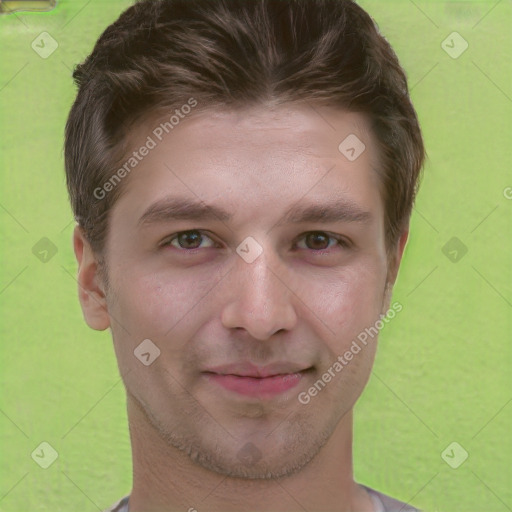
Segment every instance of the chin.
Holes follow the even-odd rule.
[[[243,441],[234,441],[226,446],[227,437],[213,444],[211,438],[186,442],[182,437],[181,443],[174,439],[174,446],[185,452],[193,462],[208,470],[234,478],[253,480],[277,479],[290,476],[300,471],[313,460],[330,438],[332,433],[331,428],[326,428],[322,431],[313,425],[303,423],[288,423],[289,428],[285,429],[282,425],[275,430],[271,436],[263,432],[256,438],[252,436]]]
[[[200,452],[192,449],[186,451],[193,462],[210,471],[233,478],[249,480],[269,480],[287,477],[293,475],[301,470],[314,458],[315,454],[307,453],[303,453],[299,458],[272,460],[277,458],[274,453],[273,459],[268,459],[262,456],[261,460],[257,462],[241,462],[238,454],[234,454],[231,459],[225,457],[219,458],[211,455],[204,451]]]

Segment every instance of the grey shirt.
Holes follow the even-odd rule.
[[[374,512],[420,512],[418,509],[378,492],[363,485],[362,487],[367,490],[374,503]],[[104,512],[129,512],[128,504],[129,494],[117,502]]]

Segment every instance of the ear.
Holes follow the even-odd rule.
[[[397,244],[389,258],[390,258],[387,276],[387,280],[384,292],[383,309],[382,313],[385,315],[390,306],[392,290],[397,277],[399,268],[409,234],[409,227],[407,227],[402,233]]]
[[[409,227],[407,227],[402,233],[396,246],[393,254],[391,263],[388,275],[388,280],[392,286],[395,282],[397,277],[398,271],[404,251],[409,234]]]
[[[108,314],[106,296],[105,297],[104,286],[98,272],[99,267],[98,262],[87,239],[86,238],[81,227],[77,225],[74,230],[73,237],[73,243],[75,255],[78,263],[78,293],[85,321],[92,329],[99,330],[106,330],[110,325],[110,319]]]

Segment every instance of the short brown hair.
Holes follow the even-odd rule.
[[[93,192],[112,176],[126,149],[126,137],[135,120],[164,109],[175,108],[194,98],[202,108],[234,108],[247,106],[305,101],[368,114],[381,157],[379,174],[385,209],[386,246],[389,252],[395,246],[403,229],[408,225],[425,157],[425,151],[416,112],[410,100],[406,76],[395,53],[370,16],[352,0],[142,0],[130,7],[103,32],[90,55],[74,70],[73,77],[79,89],[66,125],[65,160],[68,189],[74,215],[101,261],[108,230],[108,214],[123,190],[124,181],[104,198],[98,200]]]

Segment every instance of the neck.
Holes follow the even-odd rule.
[[[332,436],[313,460],[293,475],[277,479],[249,479],[235,478],[213,472],[197,464],[185,453],[166,443],[148,421],[136,402],[128,394],[128,412],[133,462],[133,485],[129,501],[130,512],[237,512],[250,510],[254,512],[317,512],[349,512],[355,510],[359,512],[373,512],[372,502],[366,491],[354,482],[352,466],[352,411],[348,412],[340,421]]]

